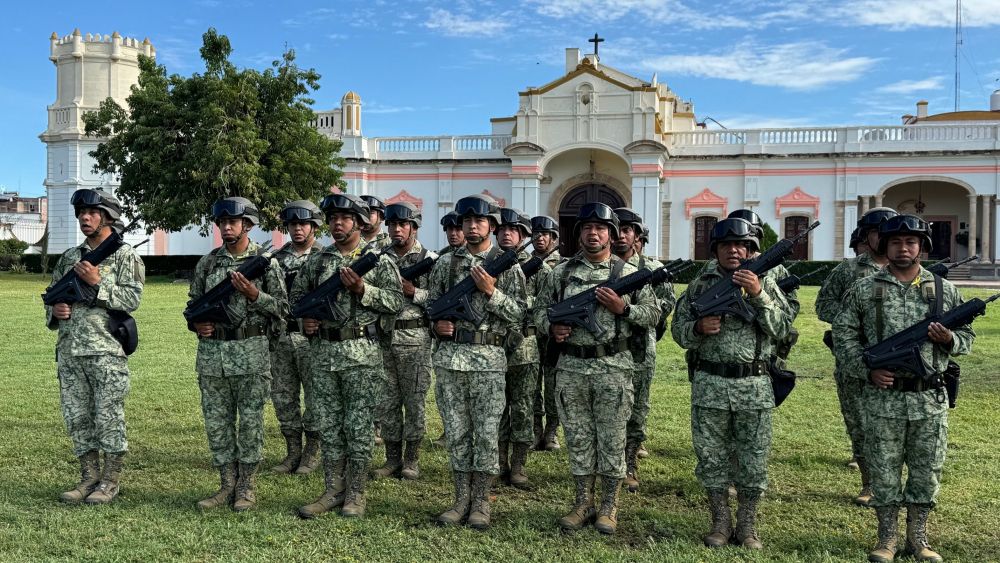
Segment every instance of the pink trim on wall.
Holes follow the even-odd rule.
[[[541,172],[539,166],[512,166],[511,174],[540,174]]]
[[[500,179],[506,180],[510,177],[510,173],[432,173],[376,173],[344,172],[344,179],[353,180],[406,181],[427,181],[450,180],[477,180]]]
[[[411,203],[419,209],[422,209],[423,199],[415,197],[404,189],[397,194],[385,200],[386,205],[397,203]]]
[[[721,208],[723,217],[728,214],[728,199],[716,194],[706,187],[702,192],[685,200],[685,208],[686,218],[690,219],[692,216],[692,210],[697,209],[717,209]]]
[[[633,164],[631,167],[632,174],[648,174],[653,173],[662,174],[663,170],[659,164]]]
[[[813,218],[819,217],[820,204],[821,198],[807,194],[800,187],[796,186],[792,191],[785,195],[775,199],[776,215],[780,217],[782,212],[782,207],[813,207]]]
[[[991,174],[1000,173],[1000,166],[992,165],[960,166],[902,166],[860,167],[856,165],[849,165],[841,170],[833,167],[827,168],[767,169],[756,170],[730,169],[664,170],[663,177],[737,177],[814,175],[818,176],[843,174],[866,175],[903,174],[911,175],[928,174],[945,174],[974,173]]]

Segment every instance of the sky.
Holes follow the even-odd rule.
[[[298,65],[319,71],[321,88],[312,94],[317,112],[337,107],[345,91],[357,91],[363,102],[363,135],[377,136],[489,134],[489,118],[514,115],[518,92],[563,76],[565,48],[593,49],[587,38],[601,34],[600,62],[649,81],[654,74],[683,99],[694,101],[697,120],[711,118],[729,128],[790,127],[896,124],[924,98],[933,114],[954,108],[955,1],[949,0],[523,0],[329,1],[171,0],[163,2],[19,2],[6,5],[5,48],[0,63],[0,187],[30,195],[44,195],[45,149],[38,136],[46,126],[46,106],[55,100],[55,68],[48,60],[50,34],[119,32],[126,37],[149,38],[169,73],[187,75],[204,70],[198,54],[202,34],[211,26],[231,39],[235,64],[264,69],[286,49],[295,49]],[[990,92],[1000,87],[1000,0],[963,0],[960,109],[988,109]]]

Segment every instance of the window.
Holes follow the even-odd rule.
[[[809,218],[804,216],[790,216],[785,218],[785,223],[784,234],[786,238],[795,236],[807,230],[809,225]],[[808,243],[809,235],[805,235],[807,236],[800,240],[794,245],[789,260],[808,260]]]

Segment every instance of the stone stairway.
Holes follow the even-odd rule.
[[[953,269],[949,271],[948,279],[951,281],[961,281],[970,280],[970,268],[968,264],[964,265],[958,266]]]

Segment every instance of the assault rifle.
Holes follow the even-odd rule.
[[[189,330],[196,331],[193,324],[203,322],[210,322],[223,324],[229,326],[237,326],[243,321],[232,312],[229,306],[230,299],[236,290],[229,275],[197,299],[193,299],[188,302],[183,314],[188,323]],[[243,262],[236,271],[246,277],[250,282],[262,277],[270,267],[270,262],[273,252],[265,250]]]
[[[428,256],[419,261],[418,262],[400,270],[401,278],[412,283],[420,277],[431,271],[437,259],[437,258]]]
[[[1000,298],[1000,292],[984,300],[973,298],[940,315],[933,315],[895,334],[876,344],[869,346],[863,351],[862,360],[869,369],[904,370],[912,373],[919,377],[924,378],[931,374],[930,368],[925,362],[920,354],[921,345],[928,340],[929,323],[937,322],[951,330],[970,323],[977,317],[985,314],[987,304]],[[938,300],[944,296],[937,296]]]
[[[747,322],[751,322],[755,316],[753,309],[747,304],[743,295],[743,289],[732,281],[731,275],[727,275],[706,291],[697,299],[691,303],[692,310],[697,318],[716,315],[735,315]],[[804,238],[813,230],[819,226],[820,222],[816,221],[804,231],[792,237],[786,238],[774,244],[756,258],[746,261],[741,268],[760,276],[783,262],[792,251],[795,244]]]
[[[951,269],[965,264],[975,260],[979,259],[979,255],[973,255],[963,260],[946,265],[945,262],[949,259],[946,258],[928,267],[927,266],[928,271],[941,277],[947,279]]]
[[[533,276],[540,270],[545,259],[557,250],[554,247],[551,251],[541,256],[533,256],[528,260],[521,264],[521,269],[525,276],[526,280],[531,278]]]
[[[806,280],[820,273],[824,273],[829,270],[829,266],[822,267],[800,276],[792,274],[778,281],[777,282],[777,286],[783,293],[788,294],[792,291],[799,289],[801,282]]]
[[[547,317],[550,323],[585,328],[600,339],[608,329],[597,322],[596,310],[599,304],[596,297],[596,288],[607,287],[621,297],[639,290],[647,285],[658,285],[672,280],[675,275],[694,265],[693,261],[676,259],[655,270],[642,269],[616,280],[602,283],[557,303],[547,310]]]
[[[452,321],[465,320],[477,325],[481,323],[485,315],[483,311],[473,309],[471,305],[471,297],[478,290],[471,275],[461,280],[427,307],[427,316],[431,321],[446,320]],[[497,277],[518,264],[518,256],[531,242],[527,241],[519,247],[505,251],[499,256],[487,261],[482,264],[483,268],[493,277]]]
[[[318,320],[338,320],[334,307],[337,299],[344,287],[340,272],[334,272],[333,275],[301,298],[291,310],[291,317],[296,318],[308,318]],[[359,258],[350,264],[349,268],[359,276],[363,276],[375,268],[380,258],[387,251],[377,252],[366,252]]]
[[[75,270],[70,269],[56,282],[48,287],[42,295],[44,305],[51,306],[59,303],[72,304],[79,302],[91,303],[96,299],[98,288],[86,283],[76,274]],[[85,261],[96,267],[113,254],[125,244],[124,233],[131,229],[137,222],[134,222],[125,228],[120,222],[111,228],[111,234],[94,249],[81,256],[80,262]]]

